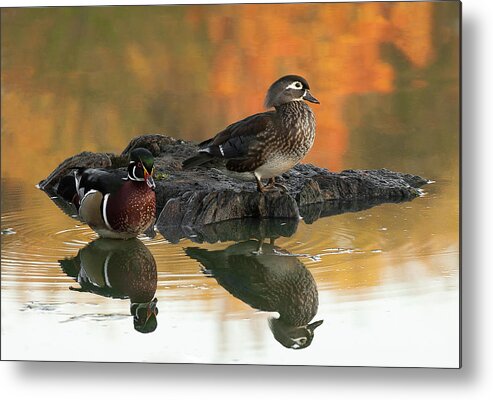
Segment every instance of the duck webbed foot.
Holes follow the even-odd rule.
[[[256,177],[258,191],[264,193],[275,191],[280,191],[281,193],[285,193],[288,191],[287,187],[279,183],[275,183],[275,178],[271,178],[269,179],[267,184],[263,185],[260,179],[255,175],[255,179]]]
[[[286,193],[288,190],[286,186],[280,183],[278,183],[276,182],[274,177],[272,178],[270,178],[266,186],[264,187],[267,188],[269,190],[278,190],[282,192],[282,193]]]

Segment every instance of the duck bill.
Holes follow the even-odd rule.
[[[313,97],[309,90],[306,90],[304,96],[303,94],[303,99],[310,102],[317,104],[321,104],[320,103],[314,96]]]
[[[325,321],[321,320],[320,320],[315,322],[314,322],[308,325],[307,328],[312,332]]]
[[[148,306],[146,312],[146,319],[144,323],[144,326],[148,322],[152,314],[153,315],[154,315],[154,311],[152,307],[150,306]]]
[[[153,175],[149,174],[145,169],[144,174],[144,178],[147,184],[151,189],[155,189],[156,186],[152,176]]]
[[[146,311],[146,319],[145,323],[147,323],[152,315],[157,316],[157,298],[154,298],[148,305]]]

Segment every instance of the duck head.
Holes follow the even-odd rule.
[[[158,312],[157,303],[157,298],[154,298],[151,302],[137,303],[131,303],[130,311],[133,316],[133,321],[135,330],[142,333],[149,333],[154,331],[157,327],[157,317]]]
[[[323,323],[323,320],[316,321],[304,326],[293,326],[288,324],[280,319],[271,318],[269,321],[269,326],[276,340],[284,346],[284,347],[294,349],[302,349],[308,347],[312,343],[314,336],[314,330]]]
[[[270,86],[267,93],[265,101],[265,106],[268,108],[282,106],[280,105],[295,101],[301,101],[305,100],[314,103],[319,104],[319,102],[310,92],[310,88],[308,82],[303,77],[295,75],[288,75],[279,79]]]
[[[128,167],[128,179],[135,181],[145,181],[150,188],[154,189],[156,185],[155,184],[153,179],[154,167],[154,158],[152,154],[149,150],[142,148],[136,148],[131,151],[130,156],[130,161]]]

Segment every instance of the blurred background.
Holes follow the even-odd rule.
[[[459,305],[459,63],[460,3],[441,1],[266,5],[38,8],[1,10],[2,332],[7,356],[50,359],[96,359],[213,362],[323,363],[362,365],[454,366],[458,363]],[[426,195],[409,203],[387,204],[363,211],[338,215],[308,224],[301,222],[296,233],[275,243],[299,257],[315,279],[321,299],[317,319],[326,319],[310,349],[288,354],[272,338],[263,315],[232,296],[200,272],[200,264],[186,256],[182,248],[197,245],[188,239],[172,245],[159,236],[144,242],[156,259],[158,279],[156,295],[160,302],[159,328],[151,339],[139,337],[128,322],[128,304],[67,290],[74,282],[61,271],[58,260],[74,256],[97,236],[92,231],[61,212],[45,194],[33,187],[66,158],[84,150],[120,152],[134,136],[156,132],[196,142],[208,138],[232,122],[261,111],[266,90],[273,81],[285,74],[303,74],[321,105],[312,105],[318,122],[315,146],[305,160],[336,171],[349,168],[384,168],[421,175],[437,183],[425,186]],[[232,243],[202,244],[209,250],[222,249]],[[90,334],[92,347],[71,345],[85,340]],[[33,329],[50,333],[33,337]]]
[[[320,105],[314,105],[318,125],[316,143],[307,160],[331,169],[384,167],[428,175],[457,174],[459,117],[459,9],[455,2],[362,3],[263,5],[92,7],[13,9],[2,9],[2,176],[19,178],[36,165],[38,181],[65,158],[82,150],[120,152],[134,136],[149,133],[161,133],[196,141],[210,137],[230,123],[261,110],[265,93],[271,83],[284,74],[300,74],[307,78]]]

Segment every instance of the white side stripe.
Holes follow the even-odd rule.
[[[221,145],[219,145],[219,149],[221,153],[221,154],[224,158],[224,153],[223,146]]]
[[[83,176],[78,174],[78,171],[75,171],[74,176],[76,188],[76,192],[80,200],[81,198],[81,201],[84,196],[84,188],[81,188],[80,186],[80,182],[82,177]]]
[[[107,287],[112,288],[111,284],[110,283],[108,273],[109,261],[113,253],[110,253],[106,259],[105,260],[103,268],[104,273],[104,277],[105,283]]]
[[[104,196],[102,210],[103,214],[103,218],[106,225],[108,229],[113,230],[108,221],[107,216],[106,207],[107,209],[107,203],[110,195],[109,193]]]

